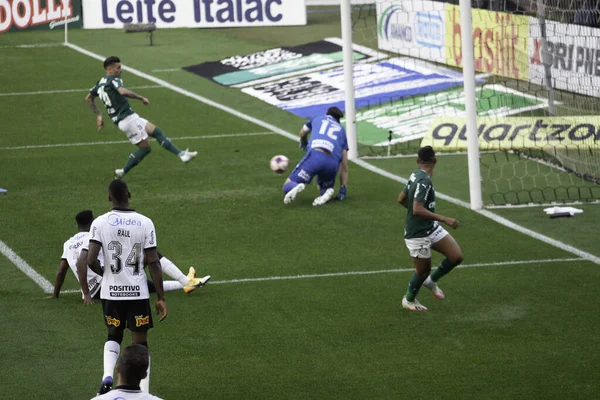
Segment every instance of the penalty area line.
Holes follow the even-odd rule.
[[[0,49],[19,48],[45,48],[58,47],[62,47],[65,45],[62,43],[39,43],[35,44],[31,44],[9,45],[4,45],[0,46]]]
[[[217,281],[210,280],[210,285],[217,284],[256,282],[269,281],[286,280],[307,279],[333,277],[360,275],[370,275],[394,273],[409,272],[414,272],[414,268],[402,268],[398,269],[391,269],[368,271],[357,271],[332,273],[283,276],[278,276],[255,278],[248,278]],[[499,262],[467,264],[461,265],[455,268],[475,268],[501,266],[518,265],[565,262],[588,261],[583,258],[566,258],[562,259],[527,260]]]
[[[0,150],[15,150],[38,149],[50,148],[73,147],[121,144],[130,144],[129,140],[123,140],[119,141],[86,142],[39,145],[18,146],[8,147],[0,147]],[[180,140],[189,140],[212,139],[228,138],[237,137],[260,136],[273,135],[273,132],[254,132],[252,133],[236,133],[228,134],[206,135],[175,137],[169,139],[173,141]]]
[[[402,268],[400,269],[391,269],[367,271],[355,271],[334,273],[314,274],[283,276],[276,276],[252,278],[245,278],[216,281],[212,280],[206,285],[258,282],[290,280],[308,279],[349,276],[387,274],[391,273],[414,272],[414,268]],[[551,259],[529,260],[498,262],[466,264],[459,266],[455,268],[478,268],[516,265],[537,264],[567,262],[588,261],[583,258],[565,258],[563,259]],[[74,289],[62,290],[61,293],[78,293],[81,291]]]
[[[20,92],[0,93],[0,97],[15,96],[41,95],[49,94],[70,93],[89,92],[89,88],[85,89],[68,89],[60,90],[38,91],[24,92]],[[147,85],[143,86],[130,87],[130,89],[134,90],[141,89],[162,89],[163,87],[159,85]]]

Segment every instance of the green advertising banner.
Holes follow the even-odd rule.
[[[65,23],[69,23],[69,28],[82,28],[82,13],[80,0],[0,0],[0,33],[35,29],[40,30],[49,30],[63,28]]]
[[[397,100],[387,104],[383,104],[357,112],[357,130],[359,143],[371,146],[383,146],[423,138],[430,129],[431,121],[436,117],[459,117],[464,115],[465,111],[463,88]],[[477,108],[478,116],[500,117],[519,114],[524,112],[548,107],[546,100],[542,99],[513,90],[500,85],[485,85],[477,88]],[[389,139],[391,131],[391,143]]]

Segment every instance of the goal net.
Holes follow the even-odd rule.
[[[595,1],[557,0],[478,0],[471,3],[481,175],[483,198],[485,206],[600,200],[600,108],[600,15]],[[353,12],[353,42],[385,52],[389,58],[374,63],[355,67],[354,77],[357,111],[356,119],[359,155],[389,157],[415,153],[419,146],[430,144],[440,153],[456,154],[444,160],[444,165],[466,175],[465,103],[463,90],[460,10],[458,3],[426,0],[376,0],[375,5],[356,7]]]

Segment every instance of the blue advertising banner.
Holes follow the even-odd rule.
[[[408,97],[436,92],[462,86],[463,82],[461,73],[426,62],[408,58],[394,58],[374,64],[356,64],[354,70],[355,99],[357,109],[379,105]],[[296,115],[307,118],[324,112],[328,107],[336,106],[344,110],[344,83],[343,68],[332,69],[243,89],[244,92]]]

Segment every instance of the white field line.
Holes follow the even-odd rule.
[[[32,44],[12,45],[6,45],[0,46],[0,49],[11,48],[40,48],[57,47],[61,47],[65,45],[62,43],[40,43],[38,44]]]
[[[154,73],[159,72],[169,72],[186,71],[181,68],[171,68],[167,69],[157,69],[150,71]]]
[[[357,271],[333,273],[284,276],[277,276],[257,278],[231,279],[233,280],[213,281],[212,279],[209,284],[223,284],[234,283],[257,282],[267,281],[286,280],[304,279],[334,277],[347,276],[363,275],[386,274],[391,273],[414,272],[414,268],[403,268],[399,269],[391,269],[367,271]],[[542,263],[572,262],[579,261],[587,261],[581,258],[567,258],[563,259],[526,260],[518,261],[497,262],[489,263],[481,263],[461,265],[455,268],[475,268],[501,266],[533,264]]]
[[[41,95],[48,94],[68,93],[85,92],[89,92],[89,88],[85,89],[74,89],[56,90],[42,91],[22,92],[0,93],[0,97],[13,96]],[[159,85],[148,85],[144,86],[131,87],[130,89],[134,90],[135,89],[148,89],[163,88]]]
[[[521,204],[511,205],[513,204],[501,205],[494,205],[486,206],[487,209],[516,209],[527,208],[544,207],[548,207],[559,206],[557,207],[584,205],[600,204],[600,200],[594,200],[596,201],[582,202],[584,201],[562,202],[554,202],[538,204],[538,203]]]
[[[123,66],[124,70],[135,75],[146,79],[151,82],[165,87],[183,95],[226,112],[237,117],[263,127],[271,131],[295,141],[298,141],[298,136],[257,118],[252,117],[227,106],[198,95],[168,82],[130,67]],[[551,238],[519,225],[500,216],[488,210],[476,210],[474,211],[502,225],[546,243],[600,265],[600,258],[591,254]],[[403,178],[376,167],[362,160],[353,160],[354,163],[377,174],[405,184],[407,181]],[[65,45],[78,52],[101,61],[106,58],[73,44],[67,43]],[[441,193],[437,193],[438,197],[470,210],[470,204]]]
[[[36,271],[24,260],[18,255],[2,241],[0,239],[0,252],[9,260],[19,269],[34,281],[37,285],[41,287],[44,292],[49,293],[53,293],[53,285]]]
[[[54,144],[20,146],[6,147],[0,147],[0,150],[13,150],[36,149],[49,148],[72,147],[90,146],[99,145],[128,144],[131,143],[127,140],[123,140],[119,141],[112,141],[90,142]],[[260,136],[273,135],[273,132],[252,132],[248,133],[237,133],[227,134],[209,135],[197,136],[175,137],[169,138],[173,141],[180,140],[189,140],[212,139],[228,138],[237,137]]]
[[[332,273],[283,276],[275,276],[252,278],[247,278],[224,280],[218,281],[212,280],[206,285],[241,283],[273,281],[290,280],[337,277],[371,275],[397,273],[410,272],[414,272],[414,268],[402,268],[400,269],[393,269],[362,271],[355,271]],[[499,262],[467,264],[461,265],[455,268],[472,268],[493,267],[519,265],[569,262],[586,261],[585,259],[579,258],[566,258],[562,259],[552,259],[530,260]],[[79,290],[71,289],[61,291],[61,293],[79,293]]]
[[[415,158],[416,160],[417,154],[415,153],[413,154],[397,154],[388,156],[386,155],[362,156],[361,155],[361,159],[366,160],[379,160],[392,159],[411,158]],[[468,154],[468,152],[461,151],[455,152],[444,152],[440,151],[440,152],[436,151],[436,156],[464,156]],[[480,151],[480,154],[490,154],[496,151]]]

